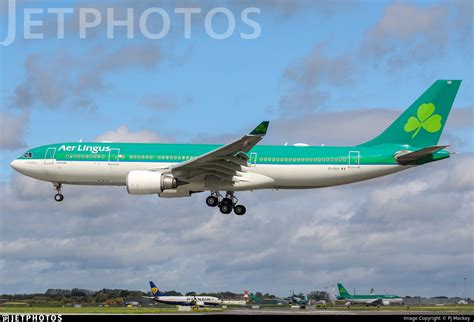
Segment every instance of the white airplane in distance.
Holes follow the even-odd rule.
[[[226,145],[196,144],[159,144],[79,142],[51,144],[30,149],[10,164],[15,170],[25,175],[52,183],[56,189],[55,200],[59,202],[65,199],[61,191],[62,184],[117,186],[126,186],[128,193],[136,195],[156,194],[165,198],[188,197],[195,193],[206,191],[210,193],[205,203],[212,208],[218,206],[222,214],[230,214],[233,210],[236,215],[245,215],[246,209],[235,196],[235,191],[251,191],[259,189],[304,189],[328,187],[362,181],[398,172],[451,157],[445,145],[437,145],[460,85],[461,80],[438,80],[430,87],[380,135],[369,141],[355,146],[291,146],[257,145],[267,132],[269,122],[265,121],[248,134]]]
[[[222,300],[215,297],[207,296],[172,296],[166,295],[159,291],[158,287],[155,285],[153,281],[149,281],[152,297],[145,297],[161,303],[172,305],[191,306],[197,306],[201,307],[208,306],[216,306],[222,304]]]

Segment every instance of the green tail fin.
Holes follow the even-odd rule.
[[[383,144],[400,144],[421,147],[433,146],[437,144],[446,122],[454,100],[462,80],[437,80],[404,112],[381,134],[372,140],[360,145],[369,146]]]
[[[338,288],[339,294],[341,297],[349,297],[350,295],[345,288],[341,283],[339,283],[337,284]]]

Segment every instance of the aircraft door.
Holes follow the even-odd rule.
[[[257,154],[256,152],[252,152],[250,155],[249,161],[249,165],[252,167],[256,166],[257,158]]]
[[[351,168],[360,168],[360,151],[350,151],[349,154],[348,163],[348,167]]]
[[[48,164],[50,165],[54,164],[55,158],[56,148],[48,148],[46,151],[44,160],[44,164]]]
[[[108,164],[111,165],[117,165],[119,164],[119,160],[120,150],[119,148],[111,148],[109,152],[109,157]]]

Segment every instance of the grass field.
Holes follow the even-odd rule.
[[[99,314],[149,314],[172,313],[177,313],[178,311],[177,307],[163,308],[138,308],[116,307],[82,307],[78,308],[72,307],[0,307],[0,313],[36,313],[59,314],[82,314],[86,313]],[[223,310],[219,308],[207,308],[203,309],[200,309],[200,312],[220,312]]]
[[[0,313],[17,313],[21,314],[36,313],[59,314],[84,314],[88,313],[97,314],[149,314],[172,313],[179,313],[176,307],[165,308],[138,308],[116,307],[82,307],[78,308],[70,307],[0,307]],[[443,306],[411,306],[408,308],[405,306],[383,306],[379,308],[375,307],[356,306],[352,306],[350,310],[355,311],[395,311],[418,312],[422,311],[429,312],[449,312],[465,314],[474,313],[474,305],[445,305]],[[325,309],[316,309],[319,310],[338,311],[342,310],[346,311],[349,310],[347,307],[335,306],[337,307],[328,307]],[[221,312],[225,309],[217,308],[206,308],[198,310],[201,312]],[[290,310],[289,307],[279,307],[278,310]],[[311,310],[314,310],[314,307],[307,307]],[[265,306],[260,307],[265,308]]]
[[[449,312],[455,312],[474,313],[474,305],[445,305],[441,306],[388,306],[372,307],[360,306],[351,306],[350,309],[346,307],[339,306],[335,307],[328,307],[327,310],[341,310],[364,311],[405,311],[409,312],[412,311],[417,312],[421,311],[434,312],[440,311]]]

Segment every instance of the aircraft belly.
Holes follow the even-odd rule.
[[[258,165],[252,170],[274,179],[274,188],[292,189],[309,188],[318,188],[339,185],[361,181],[401,171],[409,167],[396,165],[361,165],[356,168],[352,168],[340,165]]]

